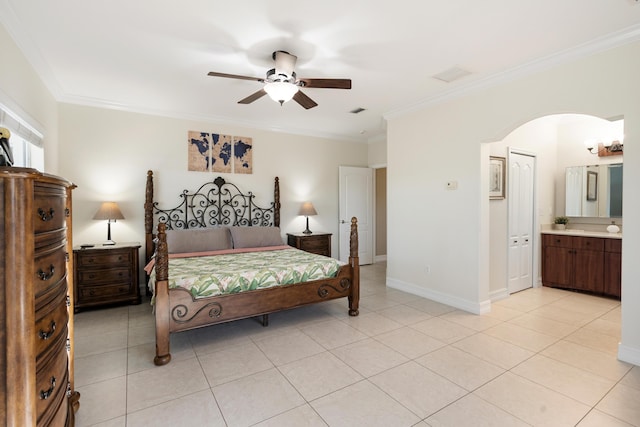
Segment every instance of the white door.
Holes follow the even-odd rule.
[[[533,286],[533,246],[534,210],[535,156],[509,152],[508,194],[508,234],[509,238],[508,255],[508,288],[510,294]]]
[[[356,217],[358,222],[359,254],[359,261],[360,265],[373,263],[373,241],[372,237],[373,229],[372,219],[373,215],[373,169],[358,167],[340,167],[339,168],[339,218],[340,222],[339,245],[339,259],[344,262],[348,262],[349,250],[351,217]]]

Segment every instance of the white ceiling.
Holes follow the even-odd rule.
[[[527,2],[515,0],[334,0],[314,1],[248,0],[230,1],[208,0],[57,0],[0,0],[0,20],[57,100],[66,102],[314,135],[366,141],[384,134],[384,116],[404,111],[588,53],[640,39],[640,4],[634,0],[540,0]],[[209,71],[260,77],[272,66],[271,52],[282,49],[298,56],[296,71],[300,78],[352,78],[352,90],[304,88],[304,92],[320,105],[307,111],[292,100],[281,107],[266,96],[247,106],[236,102],[260,89],[259,82],[208,77]],[[450,84],[430,77],[456,66],[472,73]],[[348,112],[359,106],[367,110],[357,115]]]

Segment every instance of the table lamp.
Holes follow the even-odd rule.
[[[116,222],[117,219],[124,219],[124,217],[116,202],[103,202],[99,209],[92,219],[97,220],[107,220],[108,222],[107,241],[102,244],[105,245],[115,245],[115,241],[111,240],[111,231],[110,226],[111,222]]]
[[[317,213],[312,203],[310,202],[304,202],[301,207],[299,213],[299,215],[305,216],[306,218],[306,229],[302,232],[305,234],[311,234],[312,232],[309,228],[309,219],[308,217],[313,215],[317,215]]]

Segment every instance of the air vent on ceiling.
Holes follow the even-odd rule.
[[[432,76],[434,78],[440,80],[444,82],[449,83],[471,74],[471,72],[458,67],[454,66],[442,72]]]
[[[357,107],[359,108],[356,108],[350,111],[350,113],[355,114],[361,113],[361,112],[365,111],[365,109],[361,107]]]

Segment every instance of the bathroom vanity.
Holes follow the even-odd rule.
[[[549,230],[542,232],[542,281],[545,286],[576,290],[617,298],[621,297],[621,259],[622,237],[621,233],[591,232],[579,230]]]

